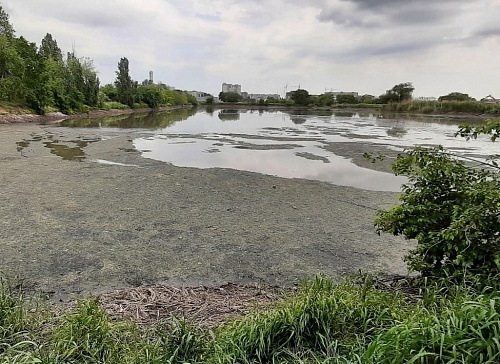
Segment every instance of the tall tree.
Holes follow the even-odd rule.
[[[379,97],[379,103],[400,102],[398,103],[411,99],[414,88],[411,82],[405,82],[407,83],[396,84],[393,88],[389,90],[384,94]]]
[[[118,64],[118,71],[115,72],[117,76],[115,81],[115,85],[117,89],[117,97],[119,102],[128,106],[132,107],[134,102],[133,91],[134,85],[129,73],[129,62],[127,58],[123,56]]]
[[[57,61],[62,61],[62,52],[58,45],[56,40],[52,36],[50,33],[47,33],[45,37],[42,39],[41,44],[39,50],[39,54],[46,59],[51,59]]]
[[[35,43],[27,41],[22,35],[20,38],[15,38],[15,43],[18,54],[23,59],[24,63],[23,72],[19,76],[20,80],[22,81],[16,88],[21,91],[22,90],[23,97],[29,106],[42,115],[45,111],[45,107],[50,103],[50,93],[47,84],[48,79],[45,70],[45,65],[44,60],[37,52],[37,47]]]
[[[10,24],[9,16],[4,10],[2,6],[0,4],[0,35],[10,38],[12,38],[13,37],[15,32],[13,27],[11,23]]]

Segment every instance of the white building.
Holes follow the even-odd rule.
[[[207,99],[211,97],[215,99],[213,96],[205,92],[197,91],[187,91],[189,92],[187,93],[196,98],[197,102],[202,103],[206,103]]]
[[[231,84],[223,83],[222,86],[222,92],[226,93],[230,92],[234,92],[240,94],[241,94],[241,85],[237,84]]]
[[[259,101],[260,100],[274,99],[278,100],[281,99],[281,96],[277,94],[248,94],[247,98]]]

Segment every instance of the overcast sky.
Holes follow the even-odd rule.
[[[75,48],[77,55],[92,58],[99,71],[102,84],[113,82],[120,57],[127,57],[130,62],[130,72],[133,79],[141,81],[147,78],[150,70],[154,71],[154,79],[181,89],[220,93],[222,82],[242,84],[242,90],[252,93],[283,93],[286,84],[289,91],[301,87],[316,95],[330,89],[380,95],[397,83],[412,82],[415,88],[414,96],[438,96],[457,91],[479,98],[491,94],[500,99],[500,0],[178,0],[0,0],[1,4],[9,14],[17,34],[39,44],[47,32],[52,34],[64,52]]]

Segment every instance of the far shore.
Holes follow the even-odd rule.
[[[382,115],[399,115],[421,117],[438,117],[454,119],[484,119],[495,118],[495,115],[485,114],[459,113],[431,113],[433,114],[388,112],[375,107],[373,108],[364,107],[360,108],[352,107],[315,107],[296,105],[256,105],[236,103],[222,103],[214,104],[200,105],[197,107],[217,109],[238,109],[261,110],[300,110],[309,111],[342,112],[376,112]],[[85,113],[71,114],[66,114],[59,112],[53,112],[42,115],[27,113],[8,113],[0,114],[0,124],[27,123],[56,123],[67,119],[90,118],[96,118],[108,116],[115,116],[139,113],[160,112],[186,108],[190,108],[192,106],[166,106],[155,109],[148,108],[130,109],[115,109],[105,110],[99,109],[90,111]]]

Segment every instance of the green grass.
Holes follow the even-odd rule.
[[[105,110],[117,109],[120,110],[128,109],[131,108],[127,105],[122,104],[118,102],[104,102],[102,105],[102,109]]]
[[[336,284],[321,275],[304,283],[297,293],[283,298],[265,310],[259,310],[210,330],[197,328],[184,321],[176,320],[162,323],[141,331],[134,323],[114,321],[100,309],[96,299],[81,300],[72,311],[56,315],[45,308],[36,306],[2,278],[0,292],[0,363],[249,363],[500,363],[500,284],[497,276],[479,290],[468,282],[458,285],[446,280],[419,284],[419,294],[405,294],[398,290],[379,290],[371,277],[363,276]]]

